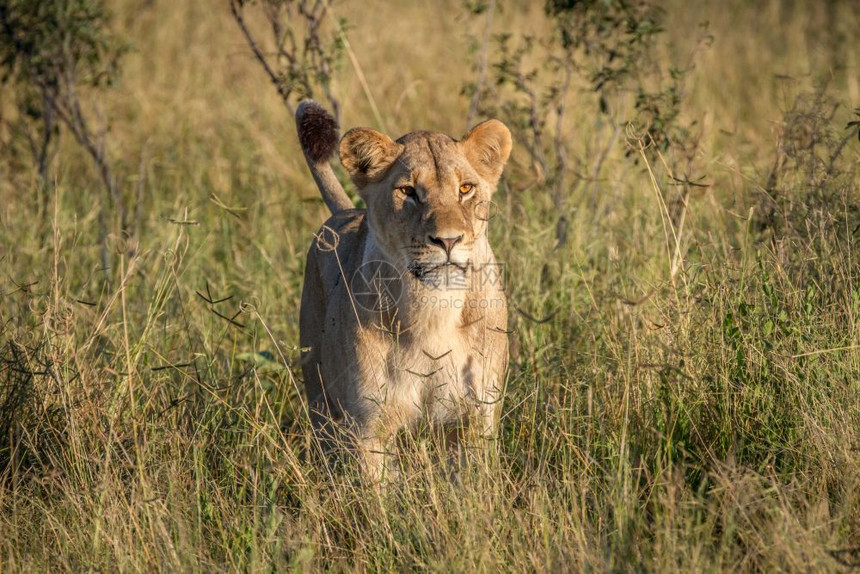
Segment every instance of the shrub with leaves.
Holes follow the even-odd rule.
[[[337,21],[334,32],[327,34],[324,25],[328,3],[317,0],[230,0],[231,11],[247,42],[292,115],[298,102],[306,98],[312,98],[320,91],[339,122],[340,116],[340,104],[332,88],[333,73],[342,58],[345,46],[343,32],[345,21]],[[262,15],[269,30],[268,34],[254,30],[245,14],[248,6],[256,8]]]
[[[108,197],[100,212],[100,234],[103,245],[108,232],[107,209],[112,206],[119,214],[119,228],[124,229],[127,223],[126,212],[120,188],[113,174],[105,143],[106,128],[95,125],[93,105],[100,91],[112,85],[118,78],[119,62],[128,47],[110,32],[110,15],[101,0],[1,0],[0,5],[0,77],[18,112],[17,119],[13,120],[15,133],[25,134],[37,170],[42,196],[40,209],[46,214],[49,197],[47,182],[49,166],[61,131],[66,129],[91,158],[103,183]],[[103,266],[108,268],[107,251],[105,246],[102,251]]]
[[[756,215],[755,224],[764,237],[779,241],[788,237],[800,238],[804,246],[821,234],[842,239],[852,239],[860,228],[860,197],[857,186],[860,163],[850,144],[857,138],[860,122],[852,121],[842,130],[836,117],[845,110],[824,84],[813,91],[800,94],[783,114],[782,122],[777,126],[777,143],[773,164],[765,184],[760,190],[760,199]]]
[[[61,125],[65,126],[93,157],[103,172],[102,177],[110,178],[103,146],[84,113],[80,93],[85,87],[100,88],[112,85],[117,78],[119,59],[128,47],[118,42],[108,31],[109,15],[102,2],[90,0],[61,0],[46,2],[35,0],[4,0],[0,5],[0,66],[3,83],[12,85],[22,117],[42,125],[42,140],[31,142],[37,158],[40,177],[45,177],[53,143]]]
[[[689,141],[689,132],[679,117],[686,74],[692,66],[692,58],[685,67],[672,67],[664,71],[653,52],[656,38],[662,33],[662,10],[646,1],[547,0],[544,10],[551,23],[552,34],[546,37],[516,36],[508,32],[495,36],[497,59],[492,63],[494,83],[486,83],[481,79],[466,86],[464,92],[472,96],[482,114],[502,117],[513,129],[519,145],[528,151],[539,182],[546,181],[553,190],[554,201],[561,216],[556,232],[560,244],[564,243],[566,224],[564,205],[570,186],[565,176],[572,172],[596,181],[610,151],[616,145],[626,123],[634,127],[637,139],[644,143],[649,158],[676,145],[683,150]],[[567,104],[578,87],[593,93],[596,132],[605,132],[602,147],[573,157],[565,125]],[[467,2],[467,8],[474,14],[486,12],[486,6]],[[640,159],[634,147],[626,152],[636,163]],[[699,45],[708,44],[712,38],[704,33]]]

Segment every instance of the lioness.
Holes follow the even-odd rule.
[[[490,120],[473,127],[459,142],[439,132],[412,132],[395,141],[373,129],[357,128],[348,131],[339,142],[340,159],[368,208],[356,209],[328,165],[338,142],[338,125],[319,104],[305,100],[296,112],[298,135],[309,166],[332,215],[320,230],[308,253],[301,304],[300,331],[303,370],[313,427],[322,440],[336,429],[348,429],[366,473],[374,479],[383,478],[395,435],[401,428],[413,428],[422,422],[455,430],[453,441],[467,427],[488,438],[495,432],[508,355],[507,312],[500,271],[486,235],[491,199],[512,147],[510,132],[500,121]]]

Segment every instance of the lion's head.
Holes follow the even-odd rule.
[[[442,133],[412,132],[395,141],[380,132],[366,128],[355,128],[346,133],[340,143],[341,160],[367,205],[368,222],[377,246],[401,272],[414,278],[420,284],[444,287],[463,279],[486,250],[486,231],[491,199],[511,150],[511,135],[506,126],[497,120],[489,120],[474,127],[459,142]]]

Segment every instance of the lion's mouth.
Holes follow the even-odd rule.
[[[427,281],[431,279],[435,279],[440,275],[447,275],[453,272],[458,272],[465,275],[469,268],[471,262],[460,263],[449,261],[438,263],[422,263],[413,261],[408,264],[408,271],[417,279],[421,281]]]

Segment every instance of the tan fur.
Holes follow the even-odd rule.
[[[508,353],[506,300],[499,279],[504,267],[498,266],[486,235],[490,201],[511,149],[510,133],[503,124],[492,119],[475,127],[459,142],[439,133],[413,132],[395,141],[374,130],[359,128],[346,133],[340,143],[340,157],[368,208],[337,212],[322,227],[308,254],[300,320],[303,366],[313,425],[321,438],[347,428],[370,477],[382,478],[396,432],[425,422],[438,427],[470,427],[487,438],[495,433]],[[475,189],[466,196],[459,191],[463,183],[472,183]],[[407,186],[414,189],[414,198],[398,190]]]

